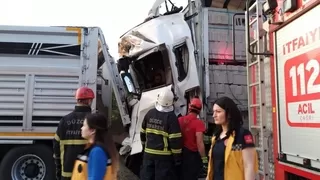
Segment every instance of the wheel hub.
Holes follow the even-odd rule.
[[[23,164],[21,169],[23,174],[23,170],[25,174],[28,178],[33,178],[37,176],[39,174],[41,167],[39,166],[39,162],[37,161],[32,160],[28,160],[27,162]]]
[[[25,155],[16,160],[16,161],[13,166],[11,171],[12,179],[15,180],[43,180],[45,176],[45,165],[41,158],[35,155],[31,154],[27,155]]]

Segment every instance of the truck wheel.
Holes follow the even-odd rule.
[[[0,169],[1,179],[22,180],[55,180],[55,167],[53,158],[53,154],[52,150],[48,147],[44,145],[32,145],[28,146],[18,147],[11,150],[7,153],[1,162]]]

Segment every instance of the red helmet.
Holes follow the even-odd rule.
[[[79,88],[78,88],[76,92],[75,97],[77,100],[82,99],[94,99],[95,97],[93,90],[88,87],[84,86]]]
[[[189,111],[191,110],[195,111],[199,113],[201,111],[202,107],[202,103],[200,99],[198,98],[195,98],[191,99],[189,106]]]

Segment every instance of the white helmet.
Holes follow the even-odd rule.
[[[173,93],[170,89],[167,89],[163,91],[158,94],[156,103],[162,106],[169,106],[173,105],[174,98],[174,94]]]

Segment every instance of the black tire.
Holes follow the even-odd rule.
[[[28,161],[28,163],[32,164],[32,162],[41,162],[40,164],[44,163],[45,166],[38,165],[37,163],[33,163],[33,167],[31,171],[30,166],[24,170],[29,169],[29,172],[31,172],[35,174],[39,174],[36,180],[55,180],[55,166],[53,158],[53,151],[48,146],[42,145],[28,145],[30,146],[17,147],[10,150],[4,157],[1,162],[0,169],[1,180],[24,180],[27,178],[19,177],[19,179],[14,179],[11,174],[14,167],[15,162],[16,162],[20,159],[18,158],[26,157],[26,155],[31,155],[27,157],[38,159],[40,160],[36,161]],[[22,162],[26,162],[27,165],[27,159],[24,160],[19,161]],[[45,175],[41,175],[41,173],[44,173]],[[22,168],[18,168],[16,169],[20,169]]]

